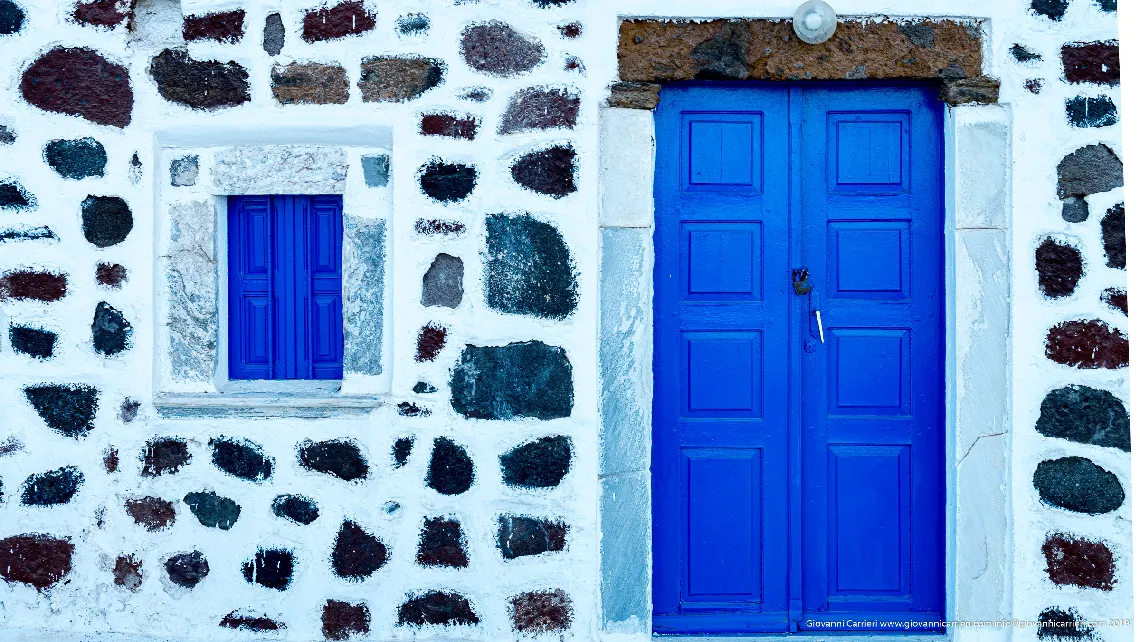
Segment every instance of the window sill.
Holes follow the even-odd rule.
[[[154,403],[160,417],[165,419],[228,418],[323,418],[367,415],[385,403],[381,397],[357,395],[294,395],[278,393],[230,393],[226,394],[162,394],[154,397]]]

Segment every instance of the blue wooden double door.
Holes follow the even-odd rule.
[[[841,84],[696,84],[664,88],[658,110],[654,287],[653,550],[654,629],[658,634],[903,630],[936,630],[945,606],[944,279],[942,105],[930,87]]]

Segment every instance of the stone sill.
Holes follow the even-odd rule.
[[[270,393],[244,393],[240,394],[162,394],[154,397],[154,404],[160,417],[165,419],[230,418],[321,418],[359,416],[367,415],[385,403],[382,397],[353,395],[331,395],[319,396],[289,395]]]

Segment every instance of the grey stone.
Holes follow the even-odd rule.
[[[186,494],[183,500],[189,507],[192,513],[203,526],[225,530],[229,530],[238,519],[242,508],[233,500],[219,495],[212,492],[193,492]]]
[[[545,57],[545,49],[539,40],[518,32],[506,23],[493,20],[483,24],[470,25],[463,31],[460,44],[463,57],[469,66],[478,71],[500,77],[514,76],[534,69]]]
[[[568,247],[558,230],[552,225],[537,220],[528,214],[519,216],[498,214],[487,217],[487,248],[484,260],[484,292],[487,304],[491,309],[510,314],[527,315],[552,319],[565,319],[576,310],[579,297],[578,274]]]
[[[1112,149],[1103,144],[1083,146],[1064,157],[1057,167],[1058,185],[1057,193],[1059,198],[1063,199],[1073,196],[1085,196],[1108,191],[1123,186],[1123,163]]]
[[[944,82],[940,94],[940,99],[947,104],[954,106],[973,103],[981,103],[986,104],[995,103],[999,100],[1000,86],[1000,81],[995,78],[983,76],[949,80]]]
[[[660,102],[661,85],[650,83],[620,82],[610,85],[610,93],[607,99],[607,106],[613,108],[621,108],[647,110],[654,110]]]
[[[252,194],[340,194],[344,193],[348,167],[347,153],[343,147],[284,145],[242,146],[224,148],[214,153],[213,180],[216,193],[235,195]]]
[[[1064,221],[1071,223],[1078,223],[1083,222],[1089,218],[1089,207],[1088,203],[1083,196],[1073,196],[1064,198],[1062,208],[1062,217]]]
[[[358,374],[373,375],[381,374],[383,367],[381,348],[383,332],[383,307],[385,282],[386,230],[384,220],[346,216],[344,222],[343,270],[344,338],[344,371]]]
[[[462,300],[464,291],[463,287],[464,265],[460,258],[445,253],[441,253],[436,256],[431,265],[423,277],[422,282],[421,304],[426,307],[437,306],[455,308],[459,306]]]
[[[1130,452],[1129,414],[1121,400],[1108,391],[1080,385],[1071,385],[1050,391],[1042,401],[1036,427],[1037,431],[1046,436],[1060,438],[1079,443],[1120,449],[1125,452]]]
[[[369,187],[383,187],[388,185],[390,176],[390,156],[386,154],[379,155],[366,155],[361,158],[362,169],[366,185]]]
[[[605,632],[649,636],[649,626],[651,621],[649,571],[651,567],[650,550],[651,533],[650,524],[650,480],[648,471],[603,477],[601,481],[601,589],[602,627]]]
[[[1084,457],[1064,457],[1057,459],[1044,461],[1039,464],[1033,476],[1033,483],[1045,504],[1058,508],[1090,515],[1098,515],[1115,511],[1123,505],[1125,494],[1118,477]]]
[[[170,207],[171,237],[169,252],[163,259],[169,298],[167,321],[171,370],[174,378],[179,380],[205,382],[212,380],[217,349],[217,305],[218,289],[216,267],[215,224],[213,207],[209,201],[174,202]]]
[[[499,346],[481,347],[467,344],[451,375],[451,403],[454,410],[467,418],[506,420],[529,417],[545,420],[569,417],[573,406],[573,381],[571,365],[564,349],[536,341]]]
[[[197,183],[199,171],[199,159],[197,155],[189,155],[172,160],[170,167],[170,182],[171,186],[193,186]]]
[[[279,54],[283,48],[285,36],[285,30],[280,13],[273,13],[266,16],[265,25],[263,31],[263,49],[271,56],[275,56]]]

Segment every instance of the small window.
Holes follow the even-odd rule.
[[[325,380],[342,378],[343,361],[341,240],[342,236],[342,196],[335,195],[228,196],[228,299],[229,379],[234,380]]]

